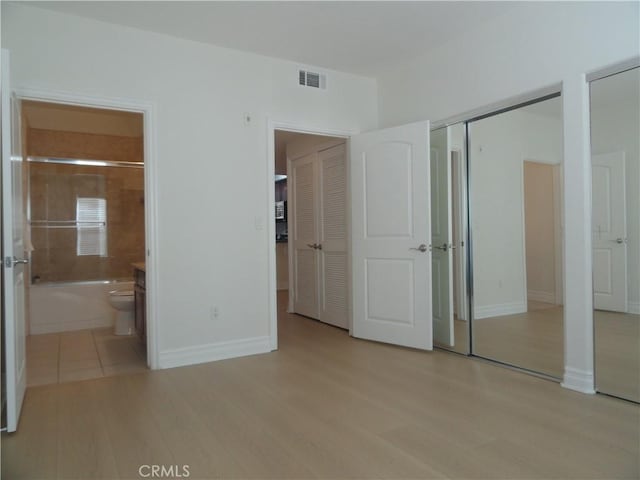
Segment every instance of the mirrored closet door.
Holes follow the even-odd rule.
[[[449,126],[436,129],[430,133],[431,157],[430,174],[431,178],[432,282],[434,341],[437,347],[469,355],[469,320],[467,286],[467,247],[466,243],[467,229],[466,165],[465,144],[465,128],[463,122]]]
[[[640,160],[640,69],[636,68],[594,81],[590,85],[591,106],[592,192],[592,225],[595,349],[595,365],[596,387],[600,392],[640,402]]]
[[[557,96],[468,122],[468,159],[472,289],[471,309],[472,319],[472,351],[475,355],[560,379],[563,372],[563,304],[562,239],[563,235],[561,173],[563,153],[561,98]]]

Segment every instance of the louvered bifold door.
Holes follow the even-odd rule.
[[[348,328],[347,245],[346,211],[346,151],[345,144],[341,144],[318,153],[320,241],[319,269],[321,286],[320,290],[319,311],[321,321],[343,328]]]
[[[317,221],[316,216],[317,206],[316,165],[316,152],[291,161],[291,184],[289,188],[294,219],[292,236],[293,258],[293,290],[294,300],[293,304],[295,313],[314,318],[319,318],[318,303],[319,291],[317,249],[313,247],[317,242]]]

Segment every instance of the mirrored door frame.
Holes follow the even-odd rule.
[[[569,203],[583,202],[590,194],[591,167],[586,166],[584,160],[590,154],[589,143],[588,93],[589,82],[640,66],[640,55],[578,76],[572,77],[546,87],[507,99],[432,123],[432,129],[463,123],[479,118],[492,112],[497,112],[548,96],[563,94],[563,113],[564,169],[572,175],[572,189],[564,191],[563,212]],[[572,314],[564,318],[565,345],[564,358],[564,373],[561,385],[565,388],[587,394],[595,393],[593,374],[594,364],[592,302],[592,281],[583,279],[591,273],[590,240],[585,240],[583,232],[590,230],[591,216],[583,207],[569,224],[567,217],[563,242],[563,251],[568,252],[563,263],[566,285],[571,285],[570,291],[564,291],[564,304],[571,307]],[[473,289],[470,279],[472,272],[467,267],[469,306],[473,300]],[[471,239],[467,238],[470,253],[468,263],[472,262]],[[565,175],[563,189],[569,184]],[[565,247],[568,242],[572,243],[570,251]],[[469,332],[469,340],[472,341],[473,333]],[[468,351],[467,356],[474,356]]]
[[[637,69],[640,69],[640,58],[636,58],[592,73],[586,76],[586,81],[588,82],[589,96],[589,117],[592,118],[593,110],[593,84],[598,81]],[[593,329],[594,351],[594,382],[596,392],[619,398],[636,403],[640,403],[640,398],[631,398],[627,390],[625,394],[621,391],[613,391],[609,388],[603,387],[603,381],[599,381],[599,375],[600,375],[598,363],[598,350],[597,345],[599,340],[597,333],[597,325],[595,315],[595,309],[596,301],[594,292],[593,296],[594,314]],[[591,125],[590,132],[590,145],[593,152],[593,128]],[[589,163],[591,171],[591,176],[593,176],[593,153],[592,154],[592,161]]]
[[[452,348],[437,346],[437,348],[450,352],[478,358],[519,370],[558,382],[560,378],[551,376],[525,367],[515,365],[492,358],[485,357],[474,350],[474,321],[475,317],[474,306],[474,270],[473,266],[474,254],[473,232],[471,227],[474,216],[472,201],[472,190],[471,181],[473,177],[473,173],[470,163],[470,151],[472,130],[471,125],[475,122],[537,103],[560,97],[562,93],[558,87],[549,91],[522,101],[517,102],[490,111],[466,118],[455,119],[435,125],[432,131],[461,123],[463,127],[464,147],[460,153],[463,157],[465,189],[462,195],[466,203],[465,207],[466,213],[465,231],[460,233],[463,239],[466,251],[465,265],[466,275],[466,299],[468,318],[466,323],[467,341],[467,347],[466,352],[457,351]]]

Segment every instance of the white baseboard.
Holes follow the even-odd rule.
[[[586,371],[577,369],[570,367],[565,367],[564,377],[561,386],[565,388],[586,394],[596,394],[595,388],[594,377],[593,371]]]
[[[476,307],[474,309],[474,320],[493,317],[508,315],[518,314],[527,312],[527,307],[526,303],[522,303],[499,304]]]
[[[271,352],[270,336],[264,336],[216,343],[176,349],[160,352],[159,359],[159,369],[171,368],[209,362],[226,359]]]
[[[533,290],[528,290],[527,293],[528,300],[531,300],[544,303],[555,304],[556,302],[556,297],[555,292],[548,292]]]
[[[628,313],[633,314],[640,314],[640,302],[628,302],[627,308],[628,306]]]

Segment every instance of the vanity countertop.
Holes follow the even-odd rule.
[[[138,262],[130,264],[134,267],[134,269],[140,270],[146,272],[145,266],[145,262]]]

